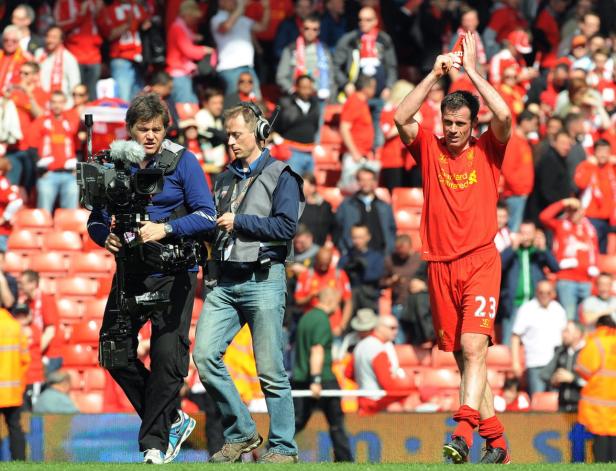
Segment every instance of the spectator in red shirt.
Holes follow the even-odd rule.
[[[574,180],[576,185],[582,192],[581,201],[586,215],[597,231],[600,254],[607,254],[607,241],[610,224],[614,217],[616,194],[616,172],[613,164],[610,160],[611,148],[609,142],[600,138],[594,145],[594,156],[590,156],[578,165],[575,172]]]
[[[540,64],[542,68],[551,68],[556,64],[558,47],[561,41],[560,28],[561,17],[565,12],[569,5],[569,0],[549,0],[548,4],[539,12],[535,21],[535,41],[537,52],[541,52]]]
[[[56,23],[65,32],[65,46],[75,57],[78,62],[82,81],[88,88],[90,101],[97,99],[96,85],[101,73],[101,51],[102,39],[97,24],[97,19],[104,6],[103,0],[57,0],[54,7],[54,16]]]
[[[0,90],[3,94],[8,90],[10,85],[18,83],[20,78],[19,75],[20,66],[29,59],[29,55],[23,52],[19,46],[20,40],[20,31],[18,27],[14,25],[9,25],[3,30],[2,37],[2,48],[0,51]]]
[[[39,274],[32,270],[26,270],[22,274],[19,280],[19,303],[26,304],[32,314],[32,324],[37,327],[42,331],[40,348],[43,355],[43,360],[46,375],[61,368],[63,359],[61,355],[61,347],[62,341],[59,329],[59,318],[55,299],[53,295],[44,293],[39,286]]]
[[[368,101],[376,94],[376,79],[372,77],[361,75],[355,85],[356,91],[350,95],[343,106],[340,118],[340,132],[343,143],[342,172],[338,186],[350,194],[356,190],[355,176],[358,169],[364,166],[371,168],[374,172],[378,171],[378,162],[373,160],[374,129]]]
[[[494,2],[488,23],[483,33],[483,40],[488,58],[490,58],[500,50],[500,45],[507,37],[509,33],[517,29],[526,29],[528,25],[526,20],[523,17],[519,8],[520,0],[502,0]]]
[[[103,34],[110,42],[110,60],[111,75],[116,82],[118,89],[118,97],[123,100],[129,101],[144,87],[142,46],[140,35],[140,30],[148,30],[151,26],[150,16],[142,4],[134,0],[115,0],[102,10],[99,23]]]
[[[50,111],[37,118],[32,126],[30,147],[35,149],[38,156],[37,167],[45,172],[37,181],[37,207],[45,209],[51,214],[58,197],[60,208],[76,208],[78,203],[78,189],[74,172],[76,164],[75,142],[77,130],[64,110],[66,103],[66,98],[60,90],[52,93],[50,104]]]
[[[10,166],[8,159],[0,159],[0,252],[5,252],[7,248],[7,241],[12,229],[11,219],[14,215],[23,205],[23,201],[19,194],[19,189],[16,185],[12,185],[5,175]]]

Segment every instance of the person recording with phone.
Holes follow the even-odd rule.
[[[262,439],[222,360],[228,345],[246,322],[251,330],[258,376],[270,417],[269,450],[258,459],[264,463],[293,463],[298,461],[298,450],[294,439],[295,425],[290,383],[283,364],[283,344],[282,331],[286,294],[285,260],[291,255],[292,243],[305,202],[302,190],[302,180],[286,163],[273,159],[264,145],[270,133],[271,125],[263,117],[260,109],[251,103],[243,102],[225,112],[225,123],[229,145],[236,158],[217,179],[214,188],[214,196],[218,211],[217,228],[212,246],[212,258],[208,262],[208,279],[212,290],[208,293],[198,322],[193,357],[202,382],[217,403],[222,415],[225,445],[211,457],[210,462],[218,463],[239,461],[242,454],[252,451],[262,444]]]
[[[216,221],[214,203],[204,175],[194,154],[164,138],[170,122],[168,110],[157,94],[149,93],[135,97],[126,113],[127,130],[133,142],[118,141],[111,146],[111,156],[116,169],[127,168],[137,189],[127,199],[130,203],[142,196],[137,177],[159,169],[162,180],[161,191],[146,197],[145,214],[137,214],[135,232],[118,229],[127,215],[117,211],[114,199],[102,207],[94,206],[88,222],[88,233],[95,242],[116,256],[117,270],[105,310],[100,336],[99,360],[125,392],[142,421],[139,433],[139,446],[144,455],[143,462],[153,464],[168,463],[176,457],[182,444],[195,427],[195,421],[180,409],[179,393],[188,372],[189,358],[189,330],[195,293],[198,267],[195,260],[188,258],[187,265],[165,269],[166,247],[179,247],[186,241],[195,245],[202,234],[213,229]],[[138,332],[149,318],[152,324],[150,355],[151,364],[149,371],[137,357]],[[127,325],[125,338],[112,337],[120,325]],[[109,185],[106,190],[117,199],[118,185]],[[125,345],[126,356],[118,360],[116,354]],[[161,260],[156,260],[156,248],[161,252]],[[88,163],[77,171],[86,172]],[[106,350],[108,343],[112,346],[111,351]],[[118,177],[111,183],[123,181]]]

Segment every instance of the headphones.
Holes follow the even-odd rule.
[[[251,102],[240,102],[240,106],[250,109],[254,114],[257,118],[257,122],[255,128],[255,136],[258,141],[263,141],[267,140],[271,132],[271,127],[270,123],[266,120],[263,114],[258,106]]]

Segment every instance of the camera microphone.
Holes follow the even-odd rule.
[[[146,156],[145,149],[135,141],[119,140],[114,140],[110,146],[110,156],[113,161],[122,161],[137,164],[143,161]]]

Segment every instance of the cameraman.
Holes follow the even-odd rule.
[[[262,440],[223,363],[222,358],[229,344],[243,325],[248,323],[251,331],[258,375],[270,417],[269,449],[258,461],[265,463],[297,463],[297,446],[294,440],[294,411],[290,385],[283,363],[283,346],[282,329],[286,296],[285,261],[291,254],[292,242],[303,207],[302,180],[288,165],[274,159],[261,147],[269,134],[269,125],[253,103],[242,103],[224,113],[229,146],[237,157],[217,179],[214,192],[219,215],[208,277],[217,284],[207,296],[197,327],[196,344],[193,357],[203,383],[219,406],[223,420],[225,444],[209,461],[217,463],[239,461],[242,455],[258,447]]]
[[[138,332],[147,320],[130,312],[131,338],[127,366],[109,369],[112,377],[122,388],[142,420],[139,436],[139,445],[144,454],[144,463],[159,464],[173,460],[179,451],[180,446],[194,428],[194,420],[179,409],[179,393],[188,371],[189,357],[189,330],[196,286],[197,266],[172,273],[150,273],[147,267],[132,263],[125,263],[124,285],[127,299],[146,293],[163,293],[171,303],[157,305],[146,313],[152,324],[150,359],[151,363],[149,371],[137,357]],[[150,221],[142,221],[136,237],[141,244],[159,241],[172,244],[179,237],[191,239],[215,227],[215,207],[203,173],[195,156],[180,146],[164,139],[170,120],[167,108],[155,93],[136,96],[126,113],[127,129],[131,138],[145,149],[145,158],[138,164],[131,164],[131,173],[148,168],[164,168],[173,154],[177,167],[164,176],[163,190],[151,199],[152,204],[146,207]],[[117,254],[123,246],[120,237],[110,231],[111,218],[106,208],[94,208],[88,222],[88,232],[92,239],[112,253]],[[114,279],[105,310],[101,333],[101,339],[117,326],[117,278]],[[127,255],[139,250],[125,247]],[[124,239],[129,241],[130,233],[124,233]]]

